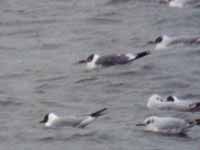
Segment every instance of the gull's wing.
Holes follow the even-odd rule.
[[[55,124],[58,126],[70,126],[75,127],[81,123],[84,119],[84,117],[81,117],[77,116],[79,117],[75,116],[70,116],[68,117],[62,118]]]
[[[155,122],[154,126],[155,125],[159,130],[166,132],[164,131],[168,132],[175,133],[181,132],[191,127],[187,121],[183,119],[177,118],[168,117],[164,118],[160,118],[159,121]]]
[[[114,54],[112,55],[106,55],[99,58],[96,63],[99,64],[103,65],[104,66],[110,66],[118,64],[125,64],[130,62],[129,56],[128,58],[125,54],[122,54],[118,55]]]

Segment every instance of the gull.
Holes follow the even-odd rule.
[[[183,8],[184,6],[188,1],[189,0],[160,0],[160,3],[166,4],[170,5],[168,6],[170,7]]]
[[[162,35],[158,36],[155,40],[151,41],[150,41],[146,44],[153,44],[157,45],[155,47],[155,49],[159,50],[160,49],[166,49],[168,46],[178,44],[189,44],[187,45],[196,44],[200,44],[200,37],[171,37],[167,35]]]
[[[81,116],[74,116],[64,117],[60,117],[57,115],[53,113],[50,113],[46,114],[40,122],[40,123],[44,124],[45,127],[58,127],[69,126],[79,128],[83,128],[95,121],[98,117],[102,116],[107,109],[108,108],[104,108],[92,113],[87,115]]]
[[[136,126],[143,126],[145,131],[149,131],[158,133],[167,134],[175,135],[176,134],[186,134],[186,131],[187,133],[189,129],[197,125],[200,125],[200,119],[186,120],[186,119],[171,117],[165,117],[151,116],[149,117],[148,117],[141,123],[136,124]]]
[[[87,57],[87,59],[81,60],[77,62],[80,64],[81,64],[85,63],[88,70],[94,69],[100,67],[108,67],[116,65],[124,65],[132,62],[138,59],[148,55],[150,54],[150,51],[144,51],[142,52],[141,52],[134,54],[129,53],[125,54],[113,54],[101,56],[97,54],[92,54]]]
[[[176,96],[169,96],[165,98],[164,98],[157,94],[154,94],[148,99],[147,106],[149,109],[169,110],[183,111],[188,112],[196,112],[200,111],[200,102],[189,101],[183,100],[178,99]]]

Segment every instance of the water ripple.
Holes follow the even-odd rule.
[[[36,80],[36,82],[41,82],[39,83],[44,82],[49,82],[53,81],[62,80],[68,78],[68,75],[63,75],[63,76],[49,77],[50,78],[40,79]]]
[[[95,81],[99,78],[95,77],[89,77],[91,78],[86,78],[80,79],[74,82],[78,84],[79,83],[84,83],[92,81]]]

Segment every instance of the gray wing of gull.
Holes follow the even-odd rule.
[[[162,102],[156,106],[160,109],[174,110],[185,111],[190,111],[190,107],[189,109],[190,103],[188,102],[180,102],[172,103],[174,102],[169,102],[165,101],[167,102]]]
[[[72,116],[73,117],[68,117],[62,118],[54,124],[57,126],[70,126],[75,127],[79,125],[84,119],[84,117],[80,117]]]
[[[173,44],[180,43],[191,44],[200,43],[200,37],[178,37],[180,38],[176,38],[170,43]]]
[[[99,64],[105,66],[110,66],[120,64],[126,64],[134,60],[135,59],[129,59],[129,57],[128,57],[124,54],[117,55],[113,54],[114,55],[106,55],[101,57],[97,60],[96,64]]]
[[[162,119],[158,122],[154,124],[158,127],[158,129],[162,130],[166,130],[170,131],[170,130],[175,132],[178,131],[183,131],[193,126],[194,125],[190,125],[188,121],[182,119],[176,118],[166,118]]]

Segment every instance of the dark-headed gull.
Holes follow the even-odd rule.
[[[101,56],[97,54],[92,54],[85,60],[81,60],[77,62],[80,64],[86,63],[87,70],[88,69],[94,69],[98,67],[108,67],[116,65],[122,65],[130,63],[138,59],[148,55],[150,54],[150,51],[145,51],[135,54],[128,53],[126,54],[113,54]]]
[[[162,36],[158,36],[155,40],[147,42],[149,43],[147,44],[156,44],[155,49],[164,49],[171,45],[182,43],[183,44],[200,44],[200,36],[198,37],[171,37],[167,35],[160,35]]]
[[[99,117],[102,116],[107,109],[108,108],[105,108],[101,109],[93,113],[87,115],[81,116],[74,116],[64,117],[60,117],[53,113],[49,113],[44,116],[43,120],[40,121],[40,123],[44,124],[45,127],[57,127],[68,126],[80,128],[84,128],[85,127],[94,121]]]

